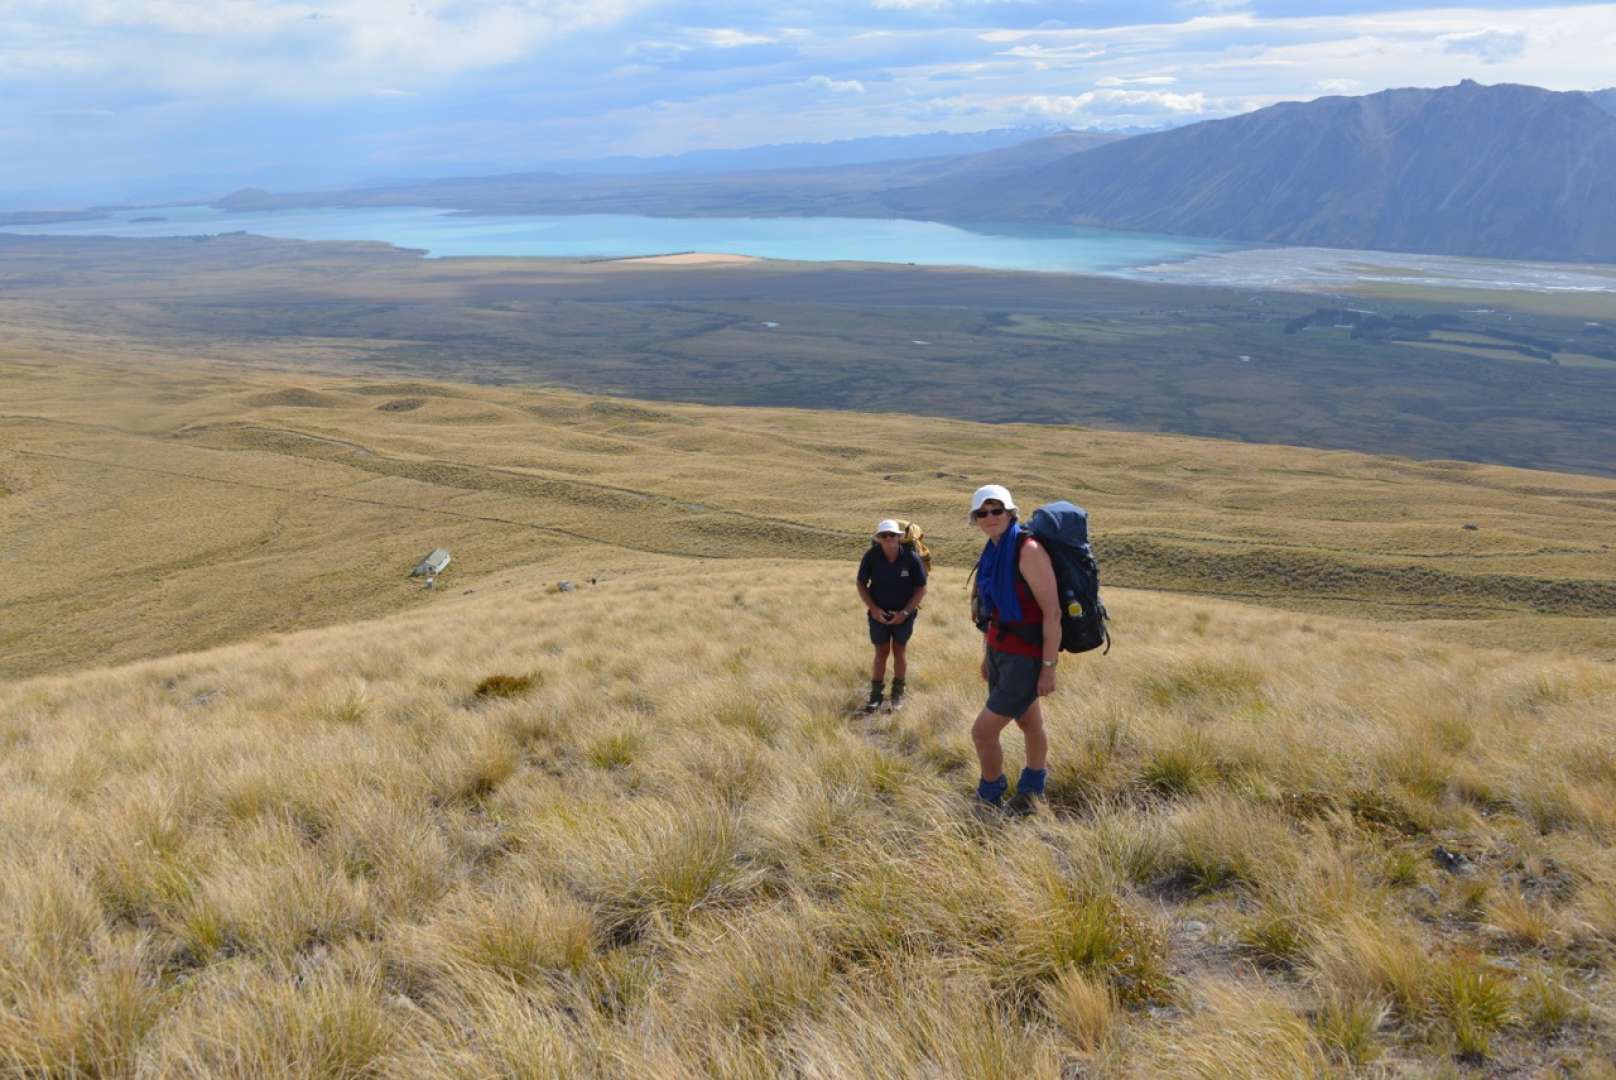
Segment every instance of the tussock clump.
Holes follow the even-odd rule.
[[[1171,986],[1164,964],[1165,946],[1162,936],[1143,915],[1126,907],[1113,893],[1091,894],[1041,859],[1010,880],[1011,891],[1004,916],[1007,949],[1001,973],[1016,994],[1026,994],[1074,968],[1108,985],[1121,1002],[1131,1004],[1165,998]]]
[[[801,1018],[818,1015],[832,998],[832,957],[800,918],[788,910],[774,910],[744,921],[706,928],[697,940],[685,943],[672,966],[671,978],[679,988],[676,1009],[697,1023],[754,1036],[779,1036]]]
[[[1165,796],[1176,796],[1192,794],[1216,781],[1218,773],[1215,755],[1203,736],[1191,731],[1183,733],[1171,742],[1153,751],[1140,774],[1140,781],[1147,789]]]
[[[1167,820],[1172,842],[1165,862],[1173,883],[1201,894],[1236,885],[1251,885],[1288,875],[1301,860],[1296,837],[1283,819],[1271,811],[1221,794],[1184,804]]]
[[[1052,981],[1044,985],[1041,991],[1043,1006],[1047,1014],[1076,1049],[1083,1054],[1092,1055],[1099,1051],[1119,1024],[1117,993],[1111,986],[1073,966],[1063,971]]]
[[[460,982],[466,968],[523,986],[574,977],[584,972],[594,958],[597,933],[592,912],[587,907],[531,881],[516,881],[501,886],[491,894],[464,891],[445,901],[441,916],[408,934],[402,953],[417,977],[437,986]]]
[[[477,684],[472,693],[473,698],[479,700],[493,700],[519,697],[541,685],[541,677],[536,673],[513,675],[496,673],[486,676]]]
[[[1325,996],[1314,1014],[1313,1027],[1332,1057],[1350,1068],[1361,1069],[1380,1056],[1384,1049],[1380,1034],[1387,1021],[1390,1010],[1382,999],[1336,993]]]
[[[1323,1044],[1291,1004],[1277,993],[1258,986],[1214,983],[1194,987],[1191,1016],[1186,1023],[1158,1029],[1146,1035],[1140,1061],[1145,1075],[1187,1080],[1305,1080],[1332,1073]]]

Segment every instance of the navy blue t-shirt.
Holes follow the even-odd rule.
[[[873,544],[863,556],[858,569],[858,580],[868,587],[873,604],[884,610],[896,611],[908,605],[916,590],[926,585],[926,571],[921,559],[912,549],[900,546],[897,560],[889,561],[880,547]]]

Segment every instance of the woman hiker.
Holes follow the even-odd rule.
[[[985,649],[980,671],[988,686],[987,702],[973,724],[972,735],[980,765],[979,800],[998,807],[1008,790],[999,733],[1013,720],[1021,729],[1025,745],[1025,761],[1010,808],[1018,812],[1030,811],[1034,799],[1042,798],[1045,786],[1048,744],[1039,699],[1053,692],[1061,635],[1056,579],[1049,555],[1018,521],[1018,510],[1007,487],[991,484],[979,488],[972,497],[970,518],[987,539],[978,563],[972,597],[973,612],[985,629]]]
[[[857,571],[857,591],[867,610],[870,642],[875,647],[869,696],[864,708],[867,712],[881,708],[888,655],[893,657],[894,676],[890,701],[893,709],[901,707],[905,690],[906,668],[906,646],[913,633],[916,615],[926,591],[927,576],[924,564],[916,551],[901,544],[902,529],[896,520],[884,519],[876,525],[874,541],[862,558]]]

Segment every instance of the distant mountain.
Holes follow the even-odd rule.
[[[660,157],[636,157],[626,156],[545,162],[540,168],[545,172],[561,174],[634,175],[661,173],[747,172],[783,169],[797,169],[979,154],[1047,137],[1069,134],[1093,139],[1095,132],[1070,132],[1044,127],[1017,127],[965,133],[939,132],[899,136],[874,136],[821,142],[780,144],[734,149],[701,150]]]
[[[1337,97],[1276,105],[1248,114],[1130,138],[968,186],[946,177],[906,195],[939,216],[1059,222],[1279,243],[1529,259],[1616,261],[1616,116],[1595,103],[1594,95],[1512,85],[1484,86],[1468,80],[1453,88],[1392,90],[1361,97]]]
[[[1589,92],[1588,96],[1607,111],[1616,114],[1616,87],[1603,90]]]
[[[281,194],[254,188],[241,189],[213,203],[224,210],[254,210],[316,206],[418,205],[488,213],[633,213],[669,216],[891,216],[897,213],[924,214],[928,206],[951,199],[959,191],[1120,139],[1119,134],[1096,131],[1064,131],[975,154],[890,160],[802,168],[720,172],[655,172],[637,175],[565,174],[551,171],[429,180],[336,191]],[[889,200],[888,193],[916,193],[910,198]]]

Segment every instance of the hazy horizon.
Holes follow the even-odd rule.
[[[135,0],[125,3],[21,1],[0,8],[0,126],[10,168],[0,191],[0,209],[204,196],[247,185],[282,189],[351,184],[378,177],[468,175],[533,168],[552,162],[939,132],[979,132],[1005,128],[1151,128],[1239,114],[1280,101],[1372,92],[1396,86],[1518,82],[1559,90],[1597,90],[1612,83],[1607,57],[1616,53],[1616,3],[1474,3],[1456,7],[1385,0],[1329,0],[1305,5],[1257,0],[1054,3],[1047,0],[874,0],[856,5],[695,4],[654,0],[473,0],[416,3],[401,11],[372,0],[257,0],[220,6],[197,0]]]

